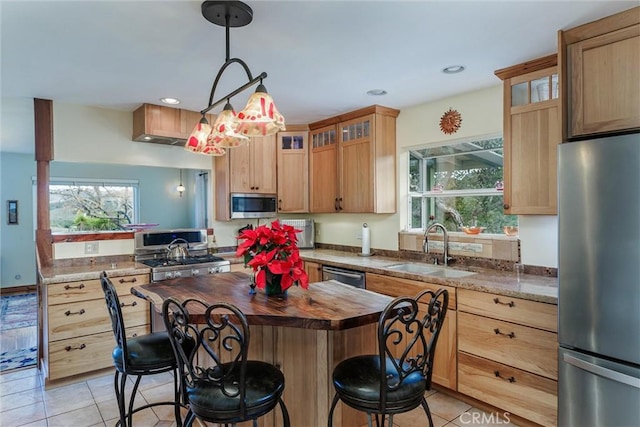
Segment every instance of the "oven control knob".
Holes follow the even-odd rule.
[[[182,272],[180,271],[176,271],[174,274],[174,276],[175,278],[182,277]]]
[[[170,279],[174,277],[174,273],[172,272],[166,272],[165,275],[165,279]]]
[[[210,267],[209,269],[209,273],[212,274],[221,272],[220,267],[216,267],[218,266],[214,267]]]
[[[192,276],[196,276],[200,274],[200,270],[198,269],[192,269]]]

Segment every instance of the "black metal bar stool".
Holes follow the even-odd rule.
[[[448,303],[448,292],[444,288],[435,292],[428,290],[422,291],[415,297],[399,297],[390,302],[382,313],[378,323],[378,354],[356,356],[340,362],[333,371],[333,383],[336,391],[329,414],[328,426],[332,426],[333,412],[339,400],[353,408],[367,413],[369,427],[372,425],[372,414],[376,414],[376,425],[385,427],[385,416],[389,416],[389,426],[393,426],[393,415],[410,411],[421,405],[428,417],[429,425],[433,427],[432,417],[424,395],[426,391],[430,389],[436,343],[446,314]]]
[[[107,276],[106,272],[101,272],[101,282],[109,314],[111,318],[116,344],[112,354],[115,368],[114,385],[120,418],[116,426],[131,427],[133,414],[144,409],[160,405],[169,405],[174,406],[175,419],[178,427],[182,426],[180,398],[179,376],[177,372],[177,365],[172,346],[168,336],[166,332],[151,333],[146,335],[127,338],[124,321],[116,288]],[[158,402],[142,406],[134,409],[134,402],[142,376],[173,371],[174,383],[174,402]],[[125,388],[128,375],[137,377],[135,381],[128,406],[125,406]]]
[[[185,419],[185,427],[191,426],[196,418],[203,421],[227,425],[252,420],[257,427],[257,419],[273,410],[279,404],[281,408],[284,426],[290,426],[288,411],[281,397],[285,386],[284,374],[274,365],[260,361],[247,360],[249,345],[249,328],[245,315],[234,305],[222,302],[210,305],[195,299],[189,299],[182,302],[170,297],[163,303],[163,318],[179,363],[179,369],[187,399],[189,411]],[[199,314],[197,320],[190,312]]]

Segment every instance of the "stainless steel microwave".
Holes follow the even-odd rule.
[[[236,193],[231,193],[230,198],[231,219],[260,218],[269,218],[277,216],[277,196],[273,194]]]

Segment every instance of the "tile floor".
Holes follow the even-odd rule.
[[[114,426],[117,421],[118,414],[113,387],[113,374],[45,390],[35,368],[29,368],[0,374],[0,426],[5,427],[23,426],[28,427],[67,427]],[[478,410],[441,392],[430,391],[427,400],[432,413],[435,427],[476,427],[498,425],[503,427],[507,424],[505,420],[490,423],[494,419]],[[148,403],[173,399],[173,381],[170,373],[142,378],[138,399],[142,399]],[[147,409],[135,414],[133,425],[137,427],[170,427],[175,425],[172,408],[168,406]],[[394,427],[411,427],[427,425],[427,420],[420,407],[411,412],[394,417]]]

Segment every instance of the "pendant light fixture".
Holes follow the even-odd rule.
[[[202,118],[189,137],[185,146],[187,150],[198,153],[217,156],[225,154],[225,148],[236,147],[249,141],[249,137],[271,135],[286,129],[284,118],[279,112],[263,84],[267,75],[264,71],[254,78],[247,64],[241,58],[230,58],[229,37],[230,27],[242,27],[247,25],[253,20],[253,11],[248,5],[240,1],[204,1],[201,6],[202,13],[205,19],[217,25],[226,27],[226,53],[225,62],[216,75],[210,94],[208,106],[201,111]],[[248,78],[248,82],[220,99],[214,101],[216,88],[223,73],[230,65],[236,63],[241,64]],[[230,102],[230,98],[259,83],[255,92],[250,98],[243,110],[236,114]],[[224,102],[226,102],[223,110],[212,125],[208,124],[205,114]]]

